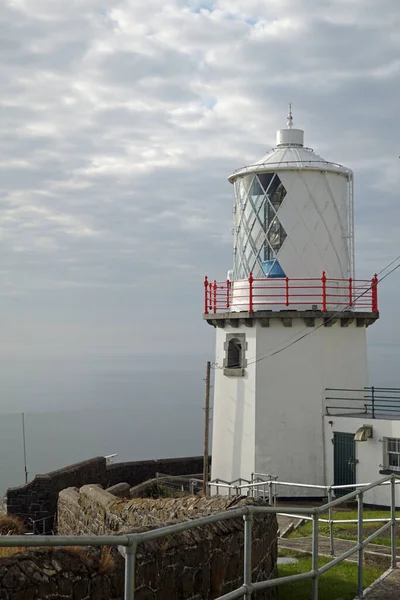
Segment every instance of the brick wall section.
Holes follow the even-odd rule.
[[[243,519],[239,518],[205,526],[140,545],[138,550],[136,570],[137,600],[163,600],[167,599],[192,600],[203,600],[216,598],[240,586],[243,581]],[[259,499],[218,497],[206,498],[194,497],[171,499],[138,499],[123,501],[96,486],[84,486],[81,490],[69,489],[60,493],[58,513],[59,517],[58,529],[60,534],[71,535],[110,534],[140,531],[231,509],[250,504],[264,504]],[[252,548],[252,581],[267,579],[276,574],[277,547],[277,524],[275,515],[254,516]],[[274,600],[277,592],[272,589],[254,594],[255,599]]]
[[[109,487],[121,482],[128,482],[131,486],[153,477],[158,472],[174,475],[201,473],[203,466],[203,457],[176,458],[107,464],[105,457],[97,457],[42,475],[36,475],[32,481],[25,485],[7,490],[7,513],[20,516],[29,527],[33,521],[49,517],[45,524],[47,533],[53,530],[53,522],[52,517],[56,515],[58,495],[61,490],[70,487],[80,487],[86,484],[99,484],[104,487]]]

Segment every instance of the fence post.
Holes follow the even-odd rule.
[[[333,508],[331,507],[328,512],[329,512],[329,522],[330,544],[330,555],[334,556],[334,540],[333,519]],[[331,487],[329,487],[328,490],[328,502],[331,503],[333,499],[333,495]]]
[[[286,283],[285,287],[286,295],[286,306],[289,306],[289,279],[287,276],[285,282]]]
[[[244,523],[244,581],[243,579],[244,586],[251,586],[252,572],[252,520],[253,516],[251,513],[243,515]],[[252,594],[251,589],[246,592],[244,598],[247,600],[251,600]]]
[[[312,581],[312,600],[318,600],[318,585],[319,581],[318,568],[318,532],[319,520],[318,522],[319,514],[313,514],[312,537],[312,570],[314,571],[314,575]]]
[[[326,276],[326,272],[324,271],[323,270],[321,279],[322,285],[322,312],[327,312],[327,302],[326,283],[327,279]]]
[[[379,312],[378,309],[378,287],[377,289],[378,283],[378,278],[377,274],[375,274],[371,282],[372,302],[372,312]]]
[[[396,505],[395,507],[396,501],[395,488],[396,480],[393,474],[390,484],[391,488],[391,566],[393,569],[396,568],[397,559],[396,536]]]
[[[216,280],[214,280],[213,287],[213,301],[214,313],[218,312],[217,311],[217,284]]]
[[[273,504],[273,481],[271,480],[268,482],[268,486],[269,490],[268,495],[269,505],[272,506]]]
[[[124,594],[124,600],[134,600],[135,586],[135,574],[136,558],[137,542],[134,538],[132,542],[125,549],[125,571]]]
[[[208,278],[209,277],[205,276],[204,283],[204,314],[208,314]]]
[[[364,492],[360,491],[357,497],[358,511],[357,536],[359,548],[358,551],[358,575],[357,594],[357,598],[363,599],[363,562],[364,550],[362,545],[363,541],[363,493]]]
[[[253,285],[254,279],[252,273],[251,271],[248,279],[249,285],[249,312],[252,313],[253,311]]]
[[[352,307],[353,305],[353,279],[351,278],[349,278],[349,307]]]

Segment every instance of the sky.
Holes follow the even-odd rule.
[[[356,186],[356,266],[359,277],[370,277],[400,254],[399,158],[400,6],[398,0],[100,0],[3,0],[0,5],[0,328],[2,335],[0,358],[29,361],[71,357],[186,356],[201,365],[214,355],[214,330],[202,321],[203,275],[222,280],[232,264],[232,215],[233,189],[227,178],[233,170],[256,160],[275,144],[276,129],[286,126],[287,102],[292,101],[295,126],[305,129],[305,143],[327,159],[354,169]],[[381,320],[368,331],[371,379],[381,384],[400,385],[398,372],[400,321],[398,317],[399,270],[381,284],[380,296]]]

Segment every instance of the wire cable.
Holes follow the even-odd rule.
[[[306,330],[308,331],[294,340],[290,341],[294,336],[283,342],[276,347],[276,350],[272,350],[269,354],[257,358],[251,359],[247,361],[247,366],[260,362],[278,354],[289,348],[303,339],[312,334],[331,321],[335,319],[349,308],[350,308],[350,304],[348,304],[327,319],[326,319],[319,325],[310,331],[308,327],[303,328],[299,333],[301,333]],[[400,259],[400,254],[377,273],[379,275],[385,271],[398,260]],[[379,284],[383,281],[400,267],[400,263],[399,263],[379,280]],[[352,301],[353,303],[362,297],[372,289],[373,285],[370,285]],[[215,369],[223,369],[214,362],[211,366]],[[286,344],[283,348],[279,348],[282,344]]]

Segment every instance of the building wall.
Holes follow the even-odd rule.
[[[248,346],[246,353],[247,365],[244,377],[226,377],[222,369],[216,369],[215,376],[214,396],[212,477],[232,481],[238,477],[250,479],[253,471],[278,476],[280,480],[304,483],[324,484],[323,435],[323,423],[325,388],[336,387],[363,388],[367,383],[366,333],[364,327],[357,327],[355,323],[343,328],[339,321],[330,327],[321,327],[315,331],[307,327],[302,319],[293,319],[291,327],[284,327],[280,319],[269,320],[269,327],[263,327],[255,320],[253,327],[240,326],[236,328],[217,329],[217,365],[223,365],[225,335],[234,331],[245,333]],[[274,357],[268,355],[308,332],[313,333]],[[316,319],[316,327],[323,321]],[[265,358],[254,363],[256,357]]]
[[[356,442],[356,482],[361,483],[371,483],[386,476],[380,473],[383,463],[383,447],[382,438],[387,437],[400,438],[400,420],[373,419],[362,417],[332,416],[324,416],[325,438],[325,465],[328,485],[332,485],[334,481],[334,469],[333,446],[332,441],[334,432],[355,433],[361,426],[368,425],[373,427],[373,438],[363,442]],[[385,506],[390,506],[390,486],[382,486],[366,493],[364,501],[367,503]],[[400,486],[396,485],[396,504],[400,507]]]
[[[243,581],[243,518],[237,518],[179,533],[140,545],[137,556],[135,582],[139,591],[138,598],[173,599],[216,598],[240,586]],[[251,504],[264,504],[256,499],[219,497],[209,498],[191,497],[170,499],[136,499],[126,502],[117,499],[106,491],[94,486],[85,486],[79,490],[69,489],[62,491],[59,498],[59,533],[63,535],[102,535],[140,531],[216,513]],[[252,542],[252,582],[264,580],[276,575],[277,546],[277,523],[275,514],[254,515]],[[255,594],[255,598],[273,600],[277,597],[276,590],[268,590]]]
[[[244,377],[229,377],[224,375],[223,367],[225,355],[224,346],[227,334],[234,333],[245,333],[247,342],[246,357],[248,361],[256,356],[257,352],[256,343],[256,332],[255,328],[227,326],[223,329],[216,328],[216,364],[214,385],[212,450],[213,456],[211,475],[211,479],[218,478],[229,482],[241,477],[249,480],[255,466],[255,376],[256,370],[255,365],[247,365]]]

